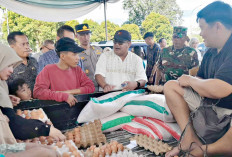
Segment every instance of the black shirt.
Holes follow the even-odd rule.
[[[219,79],[228,83],[231,85],[232,85],[232,34],[222,49],[219,53],[217,53],[217,49],[209,49],[204,56],[200,67],[198,72],[197,76],[204,79]],[[232,94],[230,94],[230,95],[226,97],[221,99],[217,105],[217,106],[225,108],[232,109]],[[215,99],[214,103],[216,101]]]

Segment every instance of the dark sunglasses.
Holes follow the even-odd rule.
[[[113,40],[114,45],[115,44],[122,45],[128,41],[121,41]]]

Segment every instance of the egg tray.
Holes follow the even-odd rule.
[[[152,139],[152,138],[145,135],[140,135],[142,134],[138,135],[137,135],[129,139],[132,141],[132,140],[136,140],[136,142],[140,147],[144,147],[144,149],[149,150],[157,155],[163,154],[173,149],[172,148],[172,147],[168,145],[168,144],[161,141],[155,140],[157,139]]]
[[[161,85],[148,85],[147,87],[151,92],[152,93],[163,93],[163,86]]]
[[[51,145],[57,142],[51,137],[49,136],[44,137],[46,136],[39,136],[41,137],[32,138],[34,139],[22,140],[18,140],[17,138],[17,143],[36,143],[46,145]]]
[[[86,148],[89,146],[95,145],[99,145],[102,143],[106,143],[106,138],[105,136],[102,132],[101,127],[102,129],[102,125],[100,121],[101,120],[95,120],[94,122],[90,122],[87,124],[85,124],[82,126],[77,127],[72,130],[65,133],[66,136],[68,140],[73,140],[74,144],[75,143],[78,148],[83,147],[81,148]]]
[[[66,140],[65,142],[61,142],[53,143],[52,145],[57,152],[63,157],[84,157],[84,154],[79,150],[78,149],[72,140]]]
[[[23,110],[17,109],[16,114],[26,119],[35,119],[40,120],[45,123],[53,125],[52,124],[50,120],[45,113],[42,108],[38,108],[40,109],[27,110],[21,111]]]
[[[99,147],[98,147],[94,145],[89,148],[84,152],[84,156],[87,157],[143,157],[143,155],[139,155],[135,153],[134,153],[130,150],[125,149],[123,145],[124,144],[119,143],[116,141],[112,141],[109,143],[107,143],[103,145],[99,145]]]

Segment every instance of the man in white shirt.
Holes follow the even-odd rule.
[[[121,89],[124,91],[133,90],[140,87],[144,87],[147,81],[147,79],[145,71],[143,67],[142,59],[140,57],[133,53],[129,51],[128,50],[131,45],[131,36],[129,32],[125,30],[120,30],[115,33],[114,38],[113,40],[114,44],[113,50],[107,53],[103,53],[100,57],[96,65],[95,79],[103,90],[105,92],[107,92],[113,90]]]

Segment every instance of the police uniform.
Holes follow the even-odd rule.
[[[94,74],[95,74],[96,64],[102,52],[102,49],[100,47],[94,46],[90,46],[90,49],[88,49],[79,54],[80,59],[82,60],[85,70],[86,75],[93,81],[95,87],[95,91],[98,91],[98,84],[95,79]]]
[[[86,50],[79,54],[79,56],[83,63],[86,75],[93,81],[95,87],[95,91],[99,91],[99,86],[95,79],[94,74],[95,74],[96,64],[100,56],[103,51],[100,47],[94,46],[90,46],[90,48]],[[89,28],[88,24],[78,24],[80,25],[76,25],[75,28],[77,33],[91,33],[90,29]]]
[[[189,74],[189,70],[199,65],[198,56],[197,58],[197,53],[195,50],[195,49],[188,47],[184,47],[181,49],[175,49],[174,46],[171,46],[167,48],[164,48],[158,60],[158,67],[161,72],[161,76],[162,80],[160,80],[160,83],[163,84],[170,80],[175,80],[179,77],[184,74]],[[174,27],[174,31],[173,35],[177,35],[180,38],[187,35],[187,28],[183,27]]]

